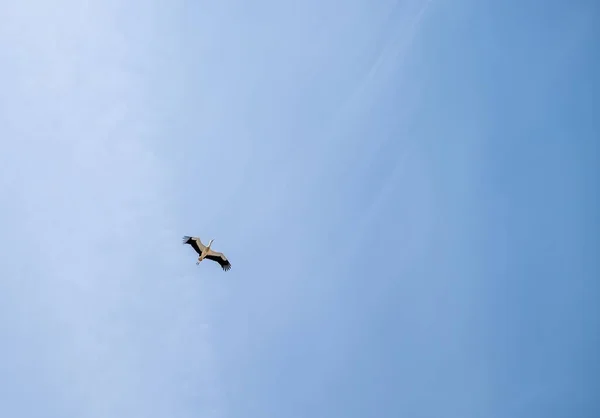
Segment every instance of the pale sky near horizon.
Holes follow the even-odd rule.
[[[0,1],[0,417],[29,418],[267,418],[400,418],[592,418],[600,416],[600,352],[599,171],[599,5],[594,1],[356,0],[261,1],[31,1]],[[197,235],[228,256],[234,268],[226,273],[209,261],[196,266],[194,250],[180,243],[183,235]]]

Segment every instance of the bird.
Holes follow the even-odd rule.
[[[210,248],[214,240],[214,239],[209,240],[208,246],[205,246],[198,237],[184,236],[183,239],[183,244],[189,244],[199,255],[196,265],[199,265],[203,259],[209,259],[216,262],[221,266],[224,271],[227,271],[231,269],[231,264],[224,254],[219,252],[215,252]]]

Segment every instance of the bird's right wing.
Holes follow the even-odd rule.
[[[200,238],[196,237],[184,236],[183,239],[183,244],[189,244],[199,255],[203,252],[206,247],[201,242]]]

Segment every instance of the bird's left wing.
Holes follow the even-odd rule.
[[[224,271],[227,271],[231,268],[231,264],[228,260],[223,253],[212,251],[214,250],[209,250],[208,255],[207,253],[206,258],[216,262],[220,264]]]

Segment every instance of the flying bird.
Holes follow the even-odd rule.
[[[196,237],[184,236],[183,239],[183,244],[189,244],[199,255],[196,265],[197,265],[204,259],[209,259],[216,262],[221,266],[224,271],[228,271],[231,267],[230,263],[223,253],[213,251],[210,247],[215,239],[211,239],[207,247],[201,242],[200,238]]]

